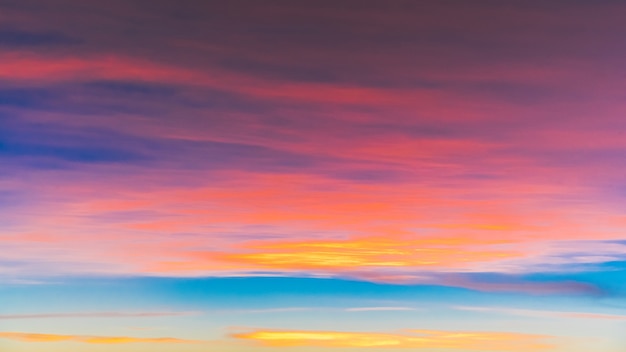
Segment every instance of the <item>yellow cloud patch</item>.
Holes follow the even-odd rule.
[[[151,338],[129,337],[88,336],[78,335],[68,335],[46,334],[34,333],[12,332],[0,332],[0,338],[23,341],[24,342],[54,342],[67,341],[88,343],[95,344],[111,344],[134,343],[196,343],[200,341],[178,339],[166,337],[164,338]]]
[[[539,351],[552,349],[554,345],[544,342],[550,337],[545,335],[498,332],[460,332],[421,330],[410,330],[399,333],[340,332],[332,331],[299,331],[258,330],[231,335],[235,338],[258,341],[264,345],[274,347],[303,346],[334,348],[358,347],[383,348],[431,348],[456,349],[482,351]]]
[[[524,256],[522,252],[501,249],[492,245],[502,245],[503,243],[493,240],[484,240],[453,238],[404,239],[399,238],[363,238],[351,240],[333,240],[323,241],[256,243],[245,247],[253,252],[237,253],[205,253],[210,258],[228,262],[284,269],[351,269],[363,267],[417,267],[462,268],[475,263],[494,261]]]

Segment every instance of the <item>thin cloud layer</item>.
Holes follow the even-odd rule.
[[[159,317],[182,316],[199,314],[196,312],[86,312],[84,313],[51,313],[29,314],[0,314],[0,320],[27,319],[48,319],[71,318],[148,318]]]
[[[0,338],[20,341],[25,342],[39,342],[43,343],[52,342],[77,342],[93,344],[116,344],[139,343],[163,344],[174,343],[198,343],[202,341],[187,340],[168,337],[154,338],[149,338],[118,336],[94,336],[72,335],[45,334],[37,333],[10,332],[0,332]]]
[[[555,345],[548,342],[550,336],[517,333],[487,332],[436,331],[426,330],[410,330],[399,333],[382,333],[323,331],[300,331],[257,330],[249,332],[233,334],[233,338],[251,340],[272,347],[308,346],[322,348],[364,348],[451,349],[481,351],[541,351],[554,349]]]
[[[570,318],[581,319],[619,320],[626,320],[626,315],[583,312],[554,311],[546,310],[518,309],[518,308],[490,307],[458,306],[453,308],[473,312],[480,312],[502,314],[541,318],[551,318],[556,319],[561,318],[572,319]]]

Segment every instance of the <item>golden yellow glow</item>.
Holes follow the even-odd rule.
[[[472,263],[485,262],[523,256],[521,252],[514,251],[497,248],[485,249],[485,246],[501,244],[492,240],[471,240],[460,238],[427,238],[423,239],[381,238],[362,238],[351,240],[332,240],[312,242],[289,242],[255,243],[245,248],[254,252],[234,253],[208,253],[209,258],[234,263],[238,263],[286,269],[314,269],[318,268],[333,269],[348,269],[362,267],[422,267],[463,268]]]
[[[459,332],[420,330],[411,330],[399,333],[338,332],[334,331],[284,331],[270,330],[264,331],[260,330],[236,334],[232,336],[239,339],[254,340],[271,347],[305,346],[338,348],[345,347],[374,347],[401,348],[434,348],[457,349],[481,351],[533,351],[548,350],[556,347],[543,341],[550,336],[529,334],[494,332]]]

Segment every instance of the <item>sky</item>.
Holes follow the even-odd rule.
[[[5,352],[148,352],[369,352],[522,352],[621,352],[626,348],[626,109],[626,3],[620,0],[262,0],[0,0],[0,351]]]

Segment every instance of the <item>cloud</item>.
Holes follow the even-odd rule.
[[[493,313],[540,318],[561,318],[590,319],[613,320],[626,320],[626,315],[597,313],[583,312],[560,311],[540,310],[522,309],[499,307],[486,307],[464,306],[456,306],[455,309],[467,311],[482,312]]]
[[[110,54],[102,56],[87,56],[46,57],[28,52],[15,51],[0,55],[0,79],[14,83],[47,85],[51,84],[102,81],[127,81],[141,83],[159,83],[182,86],[212,88],[218,91],[232,93],[274,102],[284,100],[292,102],[310,103],[387,106],[400,104],[405,105],[411,101],[409,97],[417,94],[428,97],[434,93],[422,89],[404,90],[371,88],[355,85],[294,82],[279,82],[261,79],[236,72],[223,71],[216,67],[194,69],[173,65],[161,64],[153,61],[139,59],[118,54]]]
[[[42,47],[75,45],[80,43],[80,40],[61,33],[51,32],[44,32],[26,31],[13,28],[4,28],[0,27],[0,47]]]
[[[611,222],[621,205],[624,139],[621,132],[623,101],[622,63],[614,48],[621,48],[621,5],[576,3],[565,8],[532,4],[457,6],[403,2],[400,6],[350,1],[320,5],[274,2],[270,4],[197,2],[173,5],[160,1],[147,8],[140,1],[96,3],[78,6],[75,0],[53,5],[24,0],[18,5],[1,5],[0,45],[11,48],[0,55],[0,96],[2,187],[20,194],[2,207],[2,251],[13,276],[94,274],[225,275],[236,272],[268,271],[356,277],[384,282],[412,282],[424,272],[528,272],[583,262],[613,261],[618,255],[597,255],[581,241],[579,253],[558,253],[547,249],[551,243],[572,239],[613,239],[621,236],[623,225]],[[477,289],[532,292],[574,292],[590,288],[580,284],[452,283]],[[20,233],[41,233],[45,241],[21,240]],[[95,206],[99,203],[120,205],[116,214]],[[8,121],[29,120],[28,128]],[[275,240],[249,242],[264,235]],[[433,243],[432,238],[446,238],[448,242]]]
[[[273,330],[252,330],[254,331],[233,334],[233,338],[256,341],[266,346],[275,347],[306,346],[325,348],[347,348],[351,347],[374,348],[384,348],[431,349],[439,348],[484,351],[535,351],[550,350],[556,346],[545,341],[551,336],[518,333],[490,332],[442,331],[426,330],[407,330],[403,332],[395,333],[321,331]]]
[[[378,311],[415,311],[419,310],[419,309],[408,307],[355,307],[353,308],[349,308],[345,309],[345,311],[350,312],[359,312]]]
[[[101,57],[84,58],[77,56],[71,56],[51,58],[27,52],[16,51],[0,55],[0,78],[12,81],[25,83],[29,82],[47,83],[56,82],[104,80],[126,80],[154,82],[165,81],[174,83],[181,82],[190,82],[193,72],[183,69],[174,68],[139,60],[112,55]]]
[[[318,308],[304,307],[286,307],[284,308],[278,308],[256,309],[252,309],[230,310],[220,310],[217,312],[223,312],[231,314],[265,314],[280,313],[299,312],[316,310]]]
[[[499,260],[506,258],[518,257],[523,254],[511,250],[493,249],[488,245],[499,240],[487,240],[478,247],[476,241],[459,238],[440,238],[408,239],[396,238],[392,240],[381,238],[362,238],[351,240],[308,241],[296,242],[269,242],[250,244],[247,248],[255,251],[251,253],[207,253],[202,255],[228,262],[247,264],[257,266],[281,269],[294,269],[299,270],[308,269],[347,270],[357,268],[374,268],[399,267],[408,269],[413,268],[443,268],[447,269],[462,268],[471,263]]]
[[[0,338],[8,339],[26,342],[78,342],[94,344],[114,344],[137,343],[155,343],[159,344],[168,343],[198,343],[203,341],[178,339],[169,337],[153,338],[129,337],[94,336],[76,335],[45,334],[37,333],[11,332],[0,332]]]
[[[144,317],[148,318],[174,316],[182,316],[199,314],[199,312],[86,312],[84,313],[51,313],[29,314],[0,314],[0,320],[25,319],[43,319],[50,318],[54,319],[63,318],[140,318]]]
[[[535,295],[582,295],[597,296],[605,293],[602,288],[594,284],[583,281],[578,281],[566,278],[554,278],[553,280],[537,281],[530,278],[516,275],[496,274],[487,274],[475,273],[477,274],[457,275],[459,274],[443,275],[441,278],[430,281],[443,285],[468,288],[473,290],[489,292],[517,292]]]

